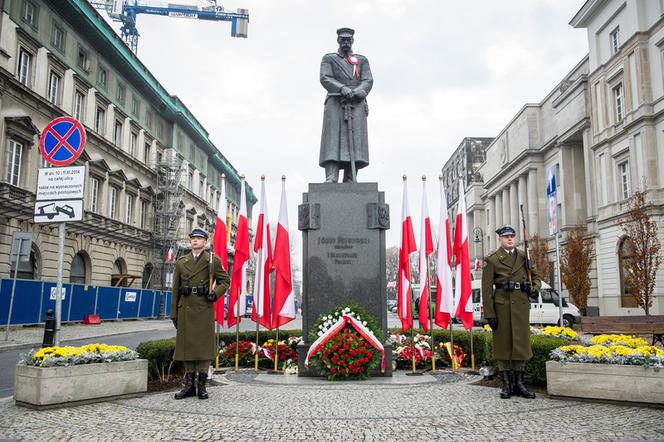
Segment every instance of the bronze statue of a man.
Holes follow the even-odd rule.
[[[369,165],[367,124],[368,108],[366,98],[373,85],[373,79],[367,58],[352,52],[354,29],[342,28],[337,30],[339,48],[337,52],[324,55],[320,69],[320,82],[327,91],[325,102],[319,161],[319,165],[325,169],[326,182],[338,183],[340,169],[344,170],[343,182],[356,182],[356,170]]]

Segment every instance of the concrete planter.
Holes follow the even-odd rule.
[[[548,361],[546,365],[547,391],[552,396],[593,399],[656,404],[664,404],[664,370],[656,370],[650,367],[609,364],[603,364]]]
[[[45,368],[18,364],[16,367],[14,399],[17,405],[40,409],[94,402],[141,395],[147,391],[148,361],[144,359],[106,363],[98,363],[61,367],[51,367]]]

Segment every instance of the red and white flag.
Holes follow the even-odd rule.
[[[222,177],[221,184],[221,190],[218,207],[218,211],[215,222],[215,226],[213,238],[213,253],[220,258],[223,269],[228,273],[227,225],[226,224],[227,212],[225,182],[225,177]],[[214,305],[215,319],[220,325],[224,325],[224,310],[226,293],[216,301]]]
[[[440,218],[438,238],[436,270],[437,280],[435,323],[443,329],[447,328],[454,310],[454,298],[452,282],[452,250],[453,246],[450,239],[450,228],[447,207],[447,201],[442,179],[440,181]]]
[[[267,209],[265,186],[265,182],[263,177],[261,184],[261,200],[260,211],[255,232],[254,245],[253,249],[256,254],[256,265],[254,283],[253,303],[252,310],[252,321],[257,322],[264,327],[271,329],[270,298],[270,274],[274,269],[272,260],[271,239]]]
[[[430,302],[429,298],[428,263],[428,257],[433,251],[433,241],[431,229],[426,192],[426,181],[423,179],[422,195],[421,218],[420,240],[419,259],[419,274],[420,288],[418,296],[419,302],[418,309],[420,326],[425,332],[429,332],[429,308]]]
[[[397,285],[398,315],[402,325],[402,333],[407,331],[413,326],[412,309],[412,300],[410,278],[410,264],[409,257],[411,253],[417,251],[412,225],[411,218],[409,214],[407,192],[407,183],[404,177],[403,186],[402,215],[401,230],[401,244],[399,254],[398,279]]]
[[[234,246],[234,259],[231,279],[230,292],[227,316],[227,324],[229,328],[241,321],[241,317],[246,313],[246,288],[247,286],[246,273],[249,257],[249,242],[245,181],[241,176],[240,210],[237,224],[237,228]]]
[[[456,270],[455,279],[455,317],[460,319],[467,330],[473,327],[472,291],[470,265],[466,209],[465,204],[465,196],[463,180],[459,180],[459,200],[456,220],[455,225],[455,235],[454,250]]]
[[[168,263],[173,263],[175,260],[175,255],[172,247],[168,249],[165,256],[165,262]]]
[[[274,255],[274,265],[276,274],[274,294],[272,328],[279,327],[295,319],[296,315],[295,304],[295,298],[292,285],[292,278],[290,256],[290,246],[286,191],[285,186],[285,176],[282,180],[282,190],[278,225],[275,242]]]
[[[476,272],[480,269],[480,262],[479,258],[475,258],[475,261],[473,271]]]

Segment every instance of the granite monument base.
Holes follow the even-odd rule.
[[[376,375],[391,376],[392,360],[387,327],[386,284],[385,230],[389,229],[389,207],[384,201],[384,193],[378,191],[378,183],[324,183],[309,185],[308,192],[303,194],[303,203],[299,206],[298,227],[303,236],[303,298],[302,303],[303,341],[298,347],[298,376],[314,376],[321,375],[303,367],[310,343],[309,336],[311,327],[319,315],[336,307],[355,303],[365,308],[373,315],[382,331],[387,360],[385,374],[377,371]]]

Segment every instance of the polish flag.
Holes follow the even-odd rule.
[[[249,257],[249,239],[246,200],[245,180],[241,176],[240,214],[238,218],[236,236],[234,246],[235,253],[231,279],[230,292],[227,316],[227,323],[228,327],[232,327],[241,321],[241,317],[246,313],[246,285],[247,287],[246,273]],[[237,315],[239,309],[239,318]]]
[[[289,230],[287,208],[287,202],[285,184],[285,177],[282,177],[282,190],[278,225],[275,242],[274,255],[274,266],[276,274],[275,283],[273,309],[272,326],[277,328],[295,319],[296,315],[295,304],[295,298],[292,286],[292,275],[291,271]]]
[[[472,328],[473,324],[472,294],[467,224],[467,219],[465,203],[465,196],[463,180],[459,180],[459,200],[455,228],[454,254],[456,259],[455,263],[456,267],[455,283],[455,317],[461,319],[463,324],[466,329]]]
[[[445,330],[447,328],[454,309],[454,301],[452,281],[452,270],[451,266],[452,258],[452,244],[450,240],[450,229],[447,208],[447,201],[441,176],[440,181],[440,220],[439,227],[436,269],[437,279],[436,304],[435,323]]]
[[[221,186],[221,190],[218,207],[218,211],[215,222],[215,228],[213,238],[213,253],[220,258],[223,269],[228,273],[227,227],[226,225],[227,213],[226,197],[225,182],[225,177],[222,175]],[[214,305],[215,319],[222,326],[224,322],[224,310],[226,293],[216,301]]]
[[[409,257],[411,253],[417,251],[412,225],[411,218],[409,214],[407,192],[407,183],[404,175],[403,188],[402,215],[401,232],[401,245],[399,253],[398,282],[397,281],[398,291],[398,315],[402,325],[402,332],[408,331],[413,326],[412,309],[412,301],[410,279],[410,264]]]
[[[165,256],[165,262],[168,263],[173,263],[175,260],[175,255],[172,247],[168,249]]]
[[[255,272],[252,314],[251,319],[264,327],[271,329],[270,299],[270,273],[274,270],[272,256],[272,250],[268,217],[264,176],[261,185],[261,203],[254,241],[254,251],[256,254],[256,268]]]
[[[421,216],[420,242],[419,257],[419,272],[420,290],[418,295],[419,303],[419,320],[420,326],[425,332],[429,332],[429,306],[430,302],[429,298],[428,263],[428,257],[433,251],[433,241],[426,194],[426,182],[423,178]]]
[[[475,261],[473,271],[476,272],[480,269],[480,262],[479,258],[476,258]]]

